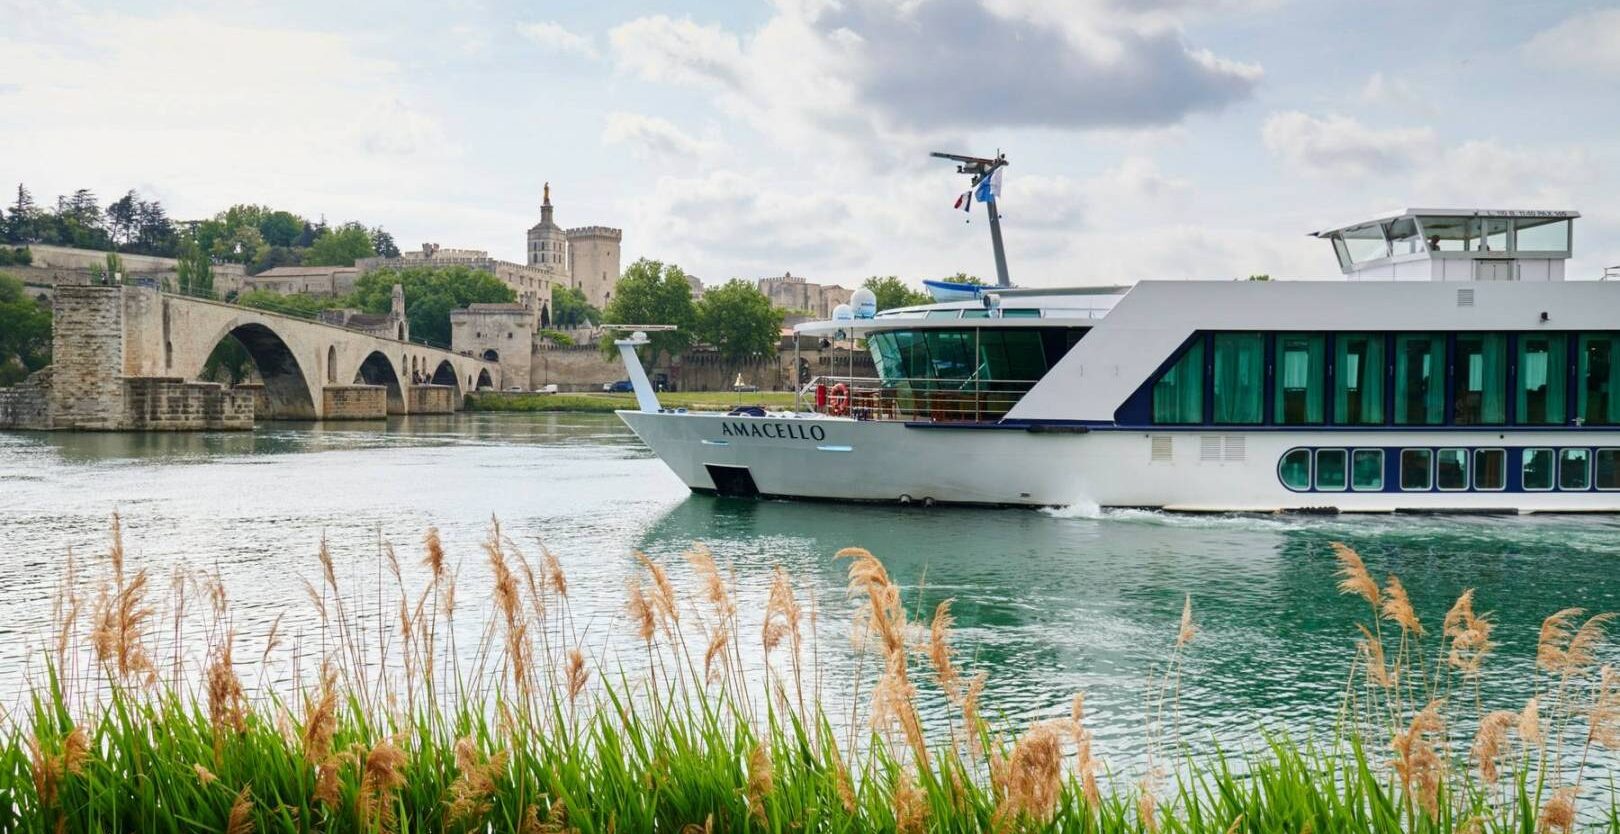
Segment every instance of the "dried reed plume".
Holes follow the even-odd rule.
[[[404,766],[406,762],[406,754],[390,740],[384,739],[379,741],[364,755],[360,788],[357,800],[357,810],[362,821],[376,819],[381,829],[391,827],[393,819],[393,794],[405,784]]]
[[[1337,574],[1340,578],[1338,588],[1341,593],[1362,596],[1376,612],[1381,609],[1381,593],[1377,584],[1372,578],[1359,554],[1346,544],[1332,541],[1331,545],[1339,565]]]
[[[1055,810],[1062,788],[1062,737],[1073,732],[1069,721],[1043,721],[1035,724],[1018,740],[1003,766],[998,768],[1003,794],[1003,804],[995,810],[998,818],[1010,822],[1024,817],[1040,823],[1048,822]]]
[[[1495,783],[1499,777],[1497,763],[1506,745],[1508,731],[1518,726],[1520,715],[1516,712],[1503,710],[1490,712],[1481,721],[1470,752],[1470,757],[1478,769],[1482,781],[1489,785]]]
[[[1391,689],[1396,685],[1399,673],[1398,668],[1393,668],[1386,664],[1386,659],[1382,643],[1375,635],[1364,626],[1358,623],[1357,627],[1363,636],[1357,643],[1358,650],[1366,660],[1366,673],[1370,682],[1386,690]]]
[[[438,582],[444,579],[447,569],[446,556],[443,548],[439,531],[436,526],[430,526],[424,537],[424,551],[423,564],[428,568],[434,581]]]
[[[1445,616],[1442,625],[1442,635],[1450,643],[1446,663],[1462,672],[1465,677],[1477,677],[1482,669],[1484,659],[1496,646],[1490,639],[1494,624],[1489,614],[1476,615],[1473,608],[1474,589],[1467,589],[1459,596]]]
[[[785,637],[790,640],[790,647],[795,657],[799,653],[802,641],[801,626],[801,610],[794,595],[792,585],[786,570],[778,566],[774,570],[772,583],[769,590],[762,629],[762,643],[767,654],[774,651]]]
[[[565,678],[568,697],[571,703],[576,702],[588,683],[589,672],[586,668],[583,654],[577,647],[568,651],[566,658]]]
[[[919,763],[926,763],[928,754],[915,704],[915,689],[909,677],[906,639],[906,617],[899,593],[881,562],[867,550],[860,548],[845,548],[835,553],[835,559],[850,559],[848,587],[851,594],[866,596],[863,612],[866,630],[878,636],[885,669],[873,691],[871,703],[871,720],[874,727],[883,728],[898,724]]]
[[[227,825],[225,830],[226,834],[254,834],[254,824],[252,818],[252,799],[250,786],[244,785],[235,798],[229,811]]]
[[[1620,749],[1620,677],[1611,666],[1606,664],[1601,668],[1598,687],[1588,714],[1588,743],[1594,743],[1613,750]]]
[[[954,621],[950,611],[954,599],[945,599],[938,604],[930,625],[929,634],[928,656],[935,673],[936,681],[952,702],[960,706],[962,701],[961,676],[953,661],[953,651],[950,644],[950,636]]]
[[[765,801],[774,791],[774,777],[773,766],[769,751],[763,743],[756,743],[750,753],[748,763],[748,775],[746,789],[747,802],[751,815],[764,827],[767,823]]]
[[[1444,759],[1436,747],[1436,740],[1444,740],[1445,726],[1440,712],[1441,700],[1433,700],[1413,717],[1407,729],[1396,734],[1392,743],[1396,756],[1395,767],[1409,797],[1415,796],[1424,809],[1432,816],[1438,812],[1438,795],[1444,776]]]
[[[893,790],[893,810],[897,834],[921,834],[926,830],[929,817],[929,807],[926,794],[917,785],[914,776],[909,773],[902,773],[896,777],[896,783]]]
[[[112,586],[102,584],[94,608],[91,641],[98,660],[125,683],[151,683],[155,678],[155,669],[145,647],[145,627],[156,611],[145,602],[149,574],[143,569],[126,579],[120,516],[114,514],[112,522],[112,539],[108,555],[114,571]]]
[[[1176,648],[1184,648],[1192,641],[1196,633],[1196,629],[1192,617],[1192,607],[1190,593],[1185,598],[1176,641]]]
[[[626,609],[640,639],[650,644],[657,631],[657,618],[652,604],[649,600],[639,577],[632,575],[627,582],[627,592]]]
[[[206,690],[210,720],[216,729],[227,728],[239,735],[246,731],[245,715],[248,709],[245,693],[241,682],[235,671],[233,657],[234,631],[227,631],[222,644],[215,650],[206,670]]]
[[[1519,715],[1517,728],[1522,742],[1526,745],[1540,745],[1544,740],[1539,709],[1539,696],[1534,696],[1529,699]]]
[[[1403,632],[1421,637],[1425,632],[1416,614],[1404,587],[1396,576],[1392,575],[1388,577],[1384,591],[1384,600],[1381,610],[1382,615],[1387,619],[1397,624]]]
[[[1578,788],[1573,785],[1555,790],[1553,795],[1542,807],[1537,819],[1537,831],[1543,834],[1554,831],[1569,832],[1573,830],[1576,821],[1575,804]]]
[[[1595,614],[1578,627],[1573,624],[1585,611],[1579,608],[1566,608],[1546,618],[1541,628],[1537,648],[1537,664],[1547,672],[1555,674],[1569,674],[1583,671],[1595,663],[1595,648],[1603,641],[1606,624],[1616,616],[1611,613]]]
[[[638,550],[634,555],[646,568],[652,579],[652,593],[648,596],[666,632],[672,639],[681,614],[675,589],[663,566]]]
[[[486,759],[471,738],[464,737],[457,740],[454,746],[455,761],[459,775],[451,787],[451,801],[446,813],[448,820],[453,824],[485,816],[492,807],[490,799],[497,787],[497,780],[504,770],[508,753],[501,749]]]

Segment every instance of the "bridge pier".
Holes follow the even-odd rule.
[[[207,300],[165,294],[150,288],[109,286],[63,286],[54,296],[53,366],[31,377],[26,383],[0,391],[0,428],[115,430],[247,429],[254,419],[375,419],[391,414],[454,412],[461,405],[462,379],[489,379],[499,366],[471,357],[333,325]],[[228,387],[197,381],[216,346],[232,338],[251,356],[259,382]],[[434,384],[410,384],[417,375],[426,376],[429,367]]]

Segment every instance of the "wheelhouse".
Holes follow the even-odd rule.
[[[1453,209],[1407,209],[1367,221],[1312,233],[1331,242],[1342,272],[1351,280],[1424,280],[1447,281],[1496,280],[1563,281],[1565,265],[1572,252],[1574,211]]]

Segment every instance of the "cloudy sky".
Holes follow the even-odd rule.
[[[519,260],[544,180],[551,182],[561,224],[622,226],[625,254],[674,261],[708,281],[792,273],[851,285],[869,275],[993,274],[985,218],[950,209],[964,182],[928,151],[1009,154],[1002,209],[1014,282],[1029,285],[1187,278],[1335,275],[1330,249],[1305,233],[1398,206],[1579,208],[1573,277],[1593,277],[1620,258],[1620,9],[1591,2],[1496,3],[1269,0],[750,0],[704,3],[599,0],[185,3],[0,1],[0,184],[27,183],[41,201],[86,186],[108,200],[130,187],[161,198],[177,218],[203,217],[234,202],[259,202],[338,222],[355,219],[389,228],[404,247],[428,240]]]

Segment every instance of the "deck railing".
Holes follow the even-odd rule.
[[[987,422],[999,420],[1035,385],[1036,380],[1003,380],[932,378],[882,378],[839,376],[818,376],[799,390],[798,408],[838,416],[850,416],[856,419],[934,422]]]

